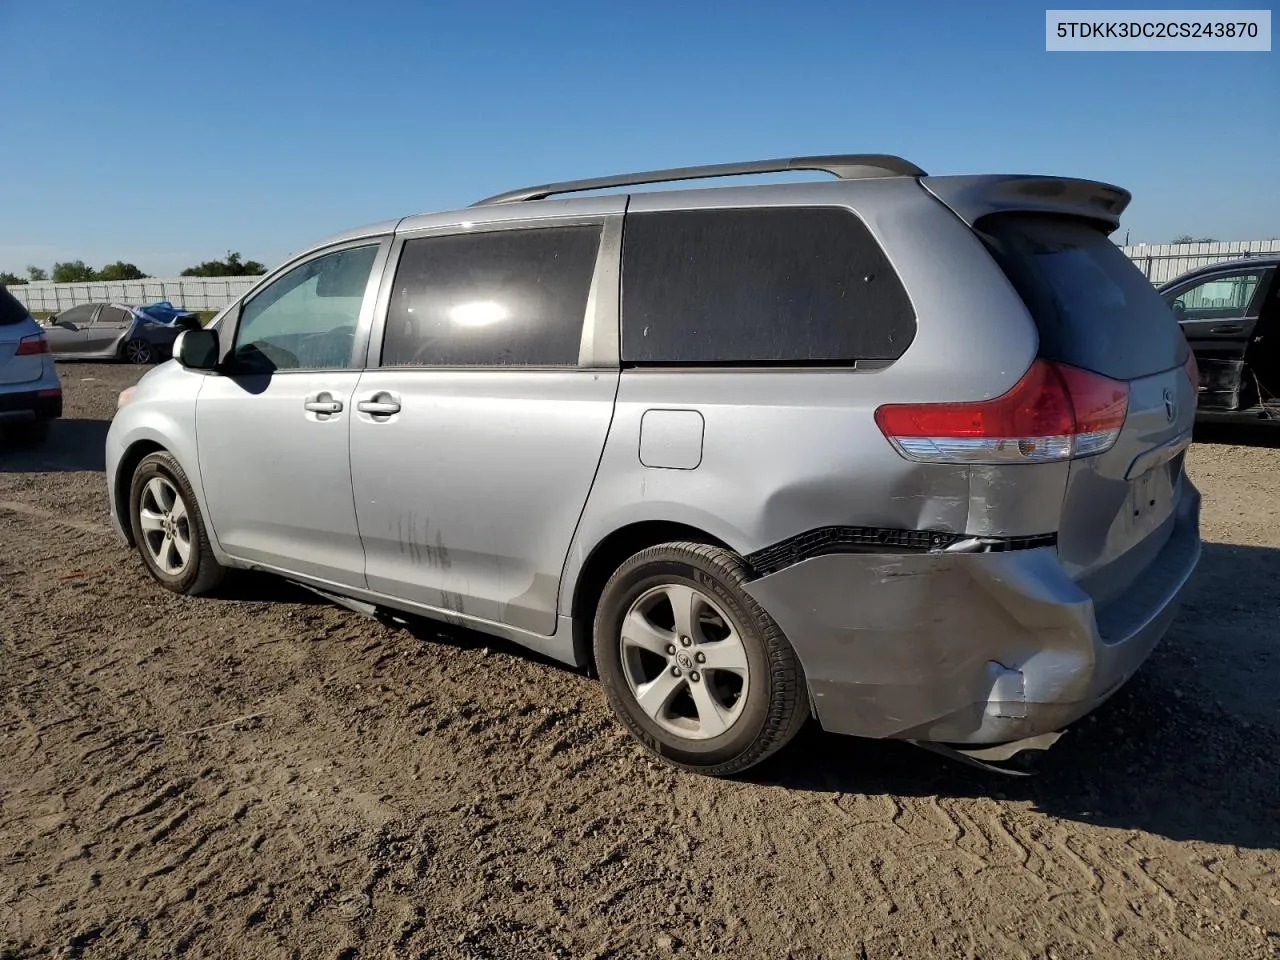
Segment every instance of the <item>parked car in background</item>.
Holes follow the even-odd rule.
[[[508,638],[570,664],[595,666],[614,712],[639,742],[667,762],[712,774],[738,773],[784,746],[812,713],[828,732],[909,740],[986,763],[1043,746],[1122,687],[1167,631],[1200,553],[1198,493],[1183,467],[1196,407],[1188,346],[1160,295],[1110,238],[1131,195],[1101,182],[1033,176],[929,176],[903,158],[875,155],[787,159],[624,175],[515,190],[459,211],[408,217],[349,231],[315,245],[271,272],[206,328],[181,334],[175,358],[121,394],[104,452],[112,521],[159,585],[186,595],[212,590],[228,567],[273,571],[361,611],[416,613]],[[794,170],[825,170],[836,181],[632,192],[640,184]]]
[[[62,391],[45,333],[31,316],[25,306],[0,284],[0,441],[16,440],[22,443],[34,443],[44,439],[53,420],[62,415]]]
[[[72,307],[46,320],[46,331],[53,355],[59,359],[117,359],[139,364],[156,363],[171,357],[173,341],[181,330],[199,328],[199,321],[193,313],[179,309],[165,301],[145,306],[131,306],[113,303],[90,303]]]
[[[1271,254],[1210,264],[1191,271],[1161,285],[1158,290],[1173,311],[1195,355],[1199,371],[1199,418],[1203,420],[1280,421],[1280,255]]]

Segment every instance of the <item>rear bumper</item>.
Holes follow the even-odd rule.
[[[48,419],[59,418],[62,414],[63,401],[60,387],[56,382],[52,385],[40,384],[38,390],[24,384],[22,390],[0,387],[0,421],[13,420]]]
[[[1164,548],[1122,596],[1101,608],[1061,569],[1053,547],[980,554],[834,555],[806,560],[750,583],[746,588],[785,631],[804,667],[817,717],[826,730],[853,735],[965,744],[1002,743],[1061,729],[1093,710],[1123,685],[1145,661],[1174,618],[1182,595],[1200,556],[1199,494],[1186,479]]]

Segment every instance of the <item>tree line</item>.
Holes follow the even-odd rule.
[[[55,263],[50,271],[34,265],[26,266],[26,276],[0,270],[0,283],[8,286],[39,282],[67,283],[97,281],[140,280],[149,276],[133,263],[117,261],[96,269],[88,265],[82,259]],[[265,274],[265,264],[255,260],[242,260],[240,253],[229,251],[224,259],[204,261],[181,271],[181,276],[200,277],[255,276]]]

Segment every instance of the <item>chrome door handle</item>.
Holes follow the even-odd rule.
[[[401,405],[398,399],[388,392],[380,391],[369,398],[358,402],[356,410],[377,417],[387,417],[400,412]]]
[[[307,397],[304,403],[304,407],[307,411],[322,414],[334,414],[342,411],[343,407],[342,401],[334,398],[332,394],[326,391]]]

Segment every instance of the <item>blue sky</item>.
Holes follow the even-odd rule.
[[[5,115],[0,153],[0,271],[80,257],[95,266],[121,257],[158,276],[231,250],[271,263],[321,235],[367,221],[456,206],[517,185],[645,168],[826,152],[899,152],[932,172],[1033,172],[1092,177],[1122,184],[1136,194],[1124,224],[1135,242],[1165,242],[1182,233],[1237,240],[1280,237],[1280,53],[1046,53],[1044,5],[1029,3],[864,3],[798,0],[785,4],[699,0],[635,3],[272,2],[170,3],[0,0]]]

